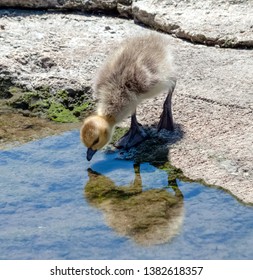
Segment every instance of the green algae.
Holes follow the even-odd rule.
[[[9,92],[13,95],[23,93],[23,90],[20,88],[16,86],[10,86],[9,88]]]
[[[57,97],[62,99],[63,100],[67,100],[68,98],[68,92],[65,90],[61,90],[63,89],[59,90],[58,90],[56,94]]]
[[[83,105],[75,106],[73,110],[73,114],[78,117],[79,116],[80,116],[82,112],[87,111],[85,110],[89,109],[90,105],[91,106],[93,105],[89,102],[84,102],[86,103],[81,104]]]
[[[17,109],[22,111],[26,111],[26,114],[30,112],[31,115],[37,115],[48,118],[53,121],[57,122],[68,123],[74,123],[79,121],[79,118],[93,110],[94,103],[90,98],[89,91],[88,93],[81,91],[74,92],[74,90],[69,92],[65,89],[61,89],[56,92],[48,86],[44,86],[39,88],[35,90],[28,90],[18,85],[14,85],[10,82],[4,84],[2,80],[2,85],[5,89],[3,97],[7,99],[1,106],[7,105],[10,108]]]
[[[38,111],[42,109],[43,108],[49,108],[49,104],[47,101],[50,96],[49,92],[44,88],[43,88],[39,90],[33,90],[29,91],[21,87],[15,86],[11,86],[9,89],[10,93],[14,96],[8,101],[8,105],[14,108],[24,110],[29,110],[32,112]]]
[[[68,109],[67,109],[60,103],[52,102],[47,112],[48,116],[48,118],[54,121],[64,123],[71,123],[78,122],[78,118],[75,116],[74,116],[73,112]]]
[[[50,102],[47,100],[40,100],[30,105],[30,108],[34,111],[38,111],[42,110],[47,109],[50,107]]]

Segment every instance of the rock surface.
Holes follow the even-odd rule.
[[[182,169],[185,175],[193,179],[202,178],[208,183],[224,187],[246,203],[253,203],[253,123],[253,96],[252,87],[253,75],[252,50],[241,50],[209,47],[201,45],[194,45],[176,38],[164,35],[170,37],[171,46],[175,54],[175,60],[178,70],[178,84],[173,98],[174,116],[177,127],[175,132],[171,137],[171,144],[168,151],[168,156],[172,164]],[[60,99],[59,90],[64,90],[68,93],[73,93],[75,100],[75,93],[85,92],[87,98],[91,97],[92,79],[96,70],[102,62],[108,52],[123,38],[146,32],[144,28],[135,24],[133,20],[127,20],[111,17],[76,14],[64,14],[52,12],[31,11],[1,10],[0,21],[0,65],[1,107],[5,104],[16,104],[20,95],[25,95],[24,89],[31,92],[27,103],[30,107],[40,101],[41,96],[49,94],[49,100],[54,100],[55,96]],[[164,96],[160,96],[154,100],[150,100],[138,109],[138,119],[141,123],[150,125],[158,122],[158,117],[161,112]],[[86,99],[82,95],[81,100]]]
[[[4,7],[14,7],[31,8],[48,9],[46,8],[53,9],[69,9],[76,10],[81,9],[85,11],[89,11],[94,9],[111,10],[116,9],[117,7],[117,3],[123,1],[109,0],[104,1],[96,0],[86,0],[82,1],[78,0],[35,0],[37,1],[31,0],[1,0],[0,4]]]
[[[144,23],[155,28],[163,31],[167,33],[175,34],[177,37],[189,40],[196,43],[202,43],[208,45],[218,45],[224,47],[253,47],[253,2],[250,0],[209,0],[205,1],[193,0],[184,1],[180,0],[160,0],[152,1],[140,0],[133,3],[133,14],[135,18]]]
[[[124,17],[133,17],[135,21],[176,36],[197,43],[209,45],[215,45],[223,47],[253,47],[253,2],[250,0],[191,0],[184,1],[180,0],[157,0],[153,1],[145,0],[109,0],[105,1],[97,0],[36,0],[0,0],[0,7],[10,7],[33,8],[46,9],[69,10],[88,12],[109,12],[118,14]]]

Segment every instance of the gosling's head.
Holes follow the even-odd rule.
[[[82,128],[81,126],[80,136],[82,141],[86,146],[88,148],[87,153],[87,160],[90,161],[95,153],[96,153],[96,151],[104,147],[110,140],[112,135],[114,122],[111,118],[95,115],[89,117],[85,119]]]

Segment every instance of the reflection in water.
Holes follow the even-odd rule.
[[[5,151],[0,151],[0,259],[39,259],[92,260],[96,259],[111,260],[115,259],[148,260],[200,260],[253,260],[253,207],[238,203],[230,194],[221,190],[185,180],[180,174],[180,170],[175,170],[167,163],[157,165],[153,162],[149,165],[147,158],[140,164],[141,179],[136,165],[136,174],[133,173],[133,162],[119,159],[119,154],[98,152],[91,166],[98,174],[89,171],[89,177],[86,171],[89,165],[85,159],[85,152],[79,140],[79,130],[47,138]],[[160,245],[145,247],[133,240],[149,238],[146,244],[171,241]],[[169,154],[159,148],[157,161],[161,162],[163,154]],[[128,183],[136,177],[139,187],[134,188]],[[169,196],[161,186],[175,185],[174,190],[167,188]],[[83,196],[83,186],[89,181],[85,194],[87,201]],[[107,222],[113,229],[107,226],[102,218],[102,213],[106,216]],[[150,152],[155,153],[154,145],[149,148]],[[174,219],[166,216],[174,212]],[[168,173],[171,182],[167,185]],[[176,177],[179,191],[174,181]],[[149,199],[143,199],[150,193]],[[172,238],[178,230],[179,234]]]
[[[165,189],[153,189],[145,191],[142,190],[142,180],[140,174],[140,164],[134,164],[135,178],[132,184],[126,187],[117,186],[111,179],[89,168],[88,171],[89,180],[86,185],[84,191],[86,199],[91,205],[96,207],[104,212],[106,221],[109,226],[115,230],[118,234],[131,237],[136,243],[144,246],[166,243],[179,233],[183,222],[184,211],[183,200],[183,195],[176,184],[176,180],[170,181],[168,177],[168,187],[170,184],[173,193]]]

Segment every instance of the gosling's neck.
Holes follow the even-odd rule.
[[[114,117],[110,115],[103,115],[98,113],[97,115],[106,121],[110,126],[110,127],[114,127],[116,123],[116,121],[115,117]]]
[[[107,125],[108,140],[107,143],[108,144],[111,140],[114,132],[116,121],[114,117],[110,115],[97,115],[104,120]]]
[[[100,101],[98,102],[97,111],[97,115],[107,119],[111,123],[116,122],[113,124],[118,123],[119,123],[122,121],[128,116],[132,114],[132,109],[130,108],[135,108],[136,106],[136,104],[123,104],[125,105],[118,103],[120,104],[109,104],[108,102],[104,101]]]

